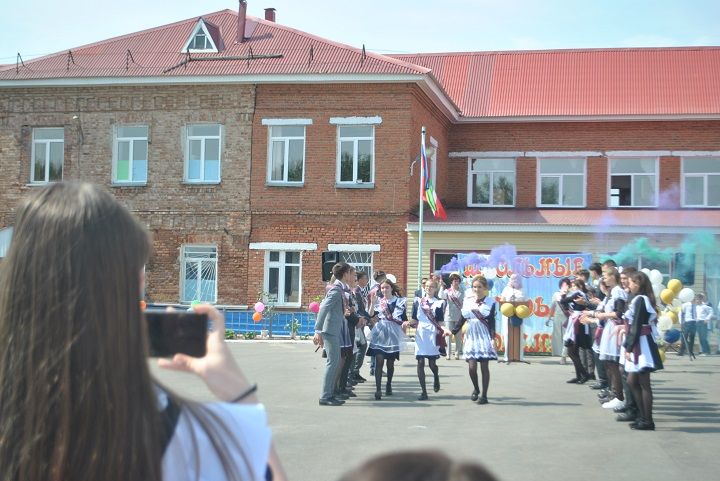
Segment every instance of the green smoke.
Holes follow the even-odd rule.
[[[625,265],[629,263],[635,264],[637,260],[640,256],[645,260],[655,263],[658,262],[669,262],[672,258],[675,249],[669,248],[662,249],[652,246],[648,239],[643,237],[623,246],[615,255],[608,257],[613,259],[619,265]]]
[[[700,254],[720,252],[720,245],[715,237],[710,231],[698,230],[687,235],[677,248],[660,248],[653,246],[647,238],[639,238],[634,241],[623,246],[616,254],[605,256],[600,261],[604,261],[611,258],[619,265],[630,263],[634,264],[639,257],[649,262],[658,263],[671,262],[674,257],[676,270],[690,270],[694,268],[696,255]]]

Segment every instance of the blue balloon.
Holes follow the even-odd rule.
[[[681,334],[679,330],[675,329],[669,329],[669,330],[665,332],[664,339],[664,341],[671,344],[676,342],[680,340]]]

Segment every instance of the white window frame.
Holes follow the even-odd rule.
[[[222,177],[222,161],[224,144],[223,139],[224,135],[224,125],[217,123],[194,123],[185,125],[185,151],[184,174],[184,182],[195,184],[217,184],[221,183]],[[218,139],[218,180],[209,180],[205,179],[205,142],[209,139]],[[192,140],[201,140],[201,145],[200,180],[190,179],[188,177],[190,157],[190,144]],[[220,127],[217,136],[212,135],[202,136],[191,136],[190,131],[192,126],[211,125]]]
[[[146,124],[122,124],[114,126],[113,133],[113,150],[112,173],[112,181],[113,185],[147,185],[149,166],[149,126]],[[134,159],[134,141],[143,140],[146,142],[146,156],[145,160],[146,166],[145,180],[136,181],[132,179]],[[117,165],[120,148],[119,147],[120,142],[129,142],[129,166],[130,180],[119,180],[117,177]],[[126,127],[144,127],[147,132],[146,137],[119,137],[120,129]]]
[[[375,162],[376,158],[375,151],[375,124],[367,123],[361,124],[348,123],[344,124],[337,124],[336,135],[336,187],[370,187],[374,186]],[[358,179],[358,141],[371,140],[372,158],[370,169],[370,182],[363,182]],[[353,181],[341,181],[341,145],[343,141],[346,142],[353,141]],[[340,132],[343,127],[371,127],[372,133],[370,137],[341,137]]]
[[[537,162],[536,166],[537,178],[536,204],[538,207],[561,208],[574,209],[585,208],[587,201],[587,157],[565,157],[561,158],[553,157],[537,157]],[[563,179],[565,176],[572,177],[582,176],[582,200],[580,205],[565,205],[562,203],[563,195]],[[583,169],[582,173],[562,173],[542,174],[541,169],[541,163],[546,160],[558,160],[563,161],[580,160],[583,164]],[[560,177],[558,194],[559,198],[559,204],[542,204],[542,179],[545,177]]]
[[[685,160],[706,159],[713,160],[720,163],[720,157],[713,156],[701,157],[692,156],[694,157],[681,157],[681,206],[684,208],[702,208],[715,209],[720,207],[720,205],[708,205],[708,177],[714,175],[720,176],[720,173],[691,173],[689,174],[685,172]],[[686,188],[686,179],[689,177],[699,177],[703,178],[703,204],[686,204],[685,200]]]
[[[303,260],[303,251],[290,249],[286,250],[271,249],[273,250],[265,250],[263,291],[269,294],[270,290],[269,281],[269,270],[274,267],[279,268],[278,281],[278,298],[274,300],[276,307],[300,307],[302,303],[302,299],[303,279],[302,274]],[[298,302],[286,302],[284,298],[285,286],[285,266],[298,267]],[[295,252],[299,254],[298,264],[289,264],[285,262],[285,254],[288,252]],[[278,252],[280,261],[270,261],[270,256],[271,252]]]
[[[64,143],[65,131],[64,127],[41,127],[32,129],[32,143],[30,165],[30,183],[33,184],[41,185],[62,180],[64,176]],[[61,178],[57,180],[49,180],[50,170],[50,146],[54,143],[58,143],[62,144],[62,151],[63,153]],[[34,178],[35,172],[35,150],[37,144],[45,144],[45,164],[44,179],[38,180]],[[37,132],[43,130],[48,130],[52,129],[63,129],[63,140],[49,139],[36,139],[35,137]]]
[[[216,53],[218,52],[217,46],[214,41],[207,28],[204,20],[201,18],[194,29],[189,38],[184,45],[181,53],[187,53],[185,52],[196,53],[207,53],[211,52]],[[201,31],[201,29],[206,38],[206,45],[209,41],[211,48],[198,49],[189,47],[194,41],[197,34]]]
[[[659,180],[660,176],[659,165],[659,157],[655,156],[608,156],[607,159],[608,164],[607,193],[607,199],[606,199],[608,208],[627,209],[639,208],[643,209],[652,208],[657,208],[660,194],[659,189]],[[655,163],[655,170],[654,174],[655,182],[655,201],[653,205],[639,206],[635,205],[634,202],[626,206],[612,206],[612,160],[622,160],[624,159],[643,160],[653,160]],[[623,173],[615,175],[622,176],[631,176],[631,190],[633,186],[635,176],[647,176],[652,174],[640,173]],[[631,197],[633,196],[632,189],[631,191]]]
[[[468,157],[467,172],[467,207],[474,207],[507,208],[515,207],[517,199],[517,158],[513,157]],[[473,171],[473,162],[476,160],[490,160],[513,161],[513,170],[494,170],[489,172],[491,173],[489,198],[490,203],[486,204],[482,203],[472,203],[474,180],[474,174],[478,173],[489,173],[487,172]],[[494,173],[514,173],[513,199],[512,204],[495,205],[493,201],[494,195]]]
[[[215,279],[213,296],[213,300],[203,302],[217,303],[217,298],[219,278],[218,261],[218,247],[214,244],[186,244],[181,247],[181,255],[180,260],[181,264],[180,273],[180,299],[182,303],[187,303],[199,298],[188,299],[184,299],[185,287],[186,267],[188,262],[196,262],[199,264],[198,269],[198,284],[201,280],[202,274],[201,262],[213,261],[215,265]],[[193,249],[214,249],[215,258],[210,258],[201,256],[193,257]]]
[[[300,186],[304,185],[304,176],[306,167],[307,141],[307,130],[306,126],[312,124],[312,119],[262,119],[262,124],[268,126],[267,157],[267,168],[266,183],[269,185],[292,186]],[[301,138],[303,142],[302,177],[300,181],[288,181],[289,160],[288,162],[290,140],[296,140]],[[283,180],[274,180],[271,178],[272,174],[272,164],[273,142],[284,141],[285,145],[284,152],[284,163]],[[284,127],[282,126],[303,127],[303,136],[281,136],[273,137],[272,132],[273,127]]]

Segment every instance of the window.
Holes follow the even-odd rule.
[[[365,272],[368,276],[368,278],[372,278],[373,271],[372,262],[372,252],[340,252],[339,261],[348,263],[353,266],[357,272]]]
[[[645,158],[615,158],[610,160],[610,207],[655,207],[657,203],[657,159]]]
[[[148,150],[148,126],[118,126],[115,131],[115,135],[113,175],[113,183],[139,183],[143,184],[147,182]]]
[[[468,206],[507,207],[514,206],[515,194],[515,176],[516,172],[515,159],[508,158],[506,159],[470,159],[469,163],[468,188]]]
[[[186,167],[185,178],[187,182],[208,183],[220,183],[221,143],[221,125],[217,124],[199,124],[187,126]]]
[[[585,159],[580,158],[560,159],[543,158],[539,160],[539,194],[538,205],[549,207],[583,207],[585,203]]]
[[[720,207],[720,158],[698,158],[687,158],[683,159],[682,167],[683,171],[683,207]]]
[[[199,20],[191,35],[183,47],[182,52],[218,52],[217,47],[209,30],[210,27],[215,31],[217,31],[217,27],[211,24],[207,24],[203,19],[199,19]]]
[[[182,247],[181,262],[181,292],[182,302],[190,302],[195,300],[212,303],[216,302],[217,296],[217,246],[208,246],[188,245]]]
[[[353,184],[374,183],[374,127],[370,125],[338,126],[338,158],[337,181],[341,184]]]
[[[289,125],[279,125],[269,127],[270,142],[269,143],[269,151],[268,182],[295,183],[302,183],[304,179],[305,135],[305,126]]]
[[[64,128],[34,128],[33,133],[32,154],[31,183],[44,183],[62,180],[64,157]]]
[[[264,289],[269,295],[271,299],[275,301],[277,305],[292,306],[300,306],[301,253],[298,251],[266,251],[266,259],[265,284]]]

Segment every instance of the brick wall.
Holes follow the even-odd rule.
[[[249,215],[249,178],[254,88],[249,86],[183,86],[71,88],[0,89],[0,164],[4,168],[0,180],[0,228],[12,224],[14,207],[33,187],[29,187],[32,132],[33,127],[64,126],[65,134],[63,179],[68,180],[83,180],[106,186],[124,204],[144,221],[153,234],[155,255],[146,268],[148,293],[153,302],[177,302],[179,297],[180,249],[184,243],[217,244],[219,263],[218,270],[223,279],[219,284],[218,302],[232,304],[244,301],[244,284],[250,226]],[[197,122],[215,122],[223,125],[222,182],[218,185],[189,185],[183,183],[184,155],[183,131],[186,125]],[[141,187],[111,187],[113,135],[114,125],[140,122],[149,126],[148,183]],[[84,138],[80,143],[80,127]]]

